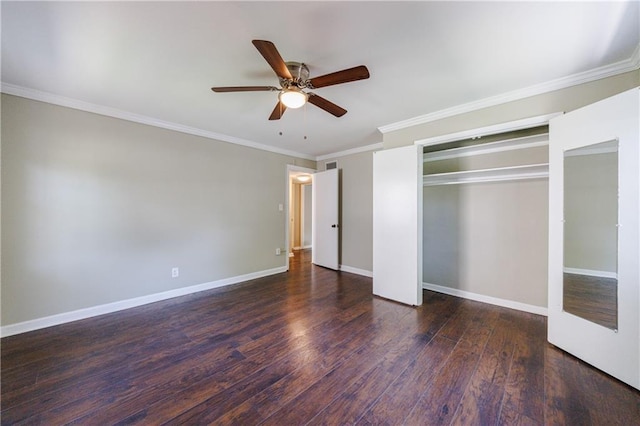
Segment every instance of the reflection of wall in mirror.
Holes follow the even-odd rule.
[[[565,223],[564,230],[565,236],[564,267],[569,268],[617,273],[617,186],[618,175],[617,152],[597,154],[566,156],[564,164],[565,178]]]

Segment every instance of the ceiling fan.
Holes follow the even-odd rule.
[[[247,86],[225,87],[211,87],[215,93],[236,92],[263,91],[279,91],[278,102],[268,120],[279,120],[287,108],[298,108],[308,102],[328,112],[337,117],[343,116],[348,111],[341,107],[312,92],[305,92],[304,89],[313,89],[370,78],[367,67],[362,65],[309,79],[309,69],[304,63],[296,62],[285,62],[272,42],[264,40],[252,40],[253,44],[269,64],[279,78],[280,88],[273,86]]]

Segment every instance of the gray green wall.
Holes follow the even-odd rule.
[[[451,185],[430,186],[424,188],[423,222],[423,282],[540,307],[547,306],[548,184],[546,179]]]
[[[315,162],[231,144],[2,94],[2,218],[1,321],[3,326],[77,310],[285,266],[285,256],[275,256],[275,247],[285,248],[285,213],[278,210],[278,204],[285,202],[286,164],[315,168]],[[180,278],[171,278],[171,267],[180,267]]]
[[[2,326],[28,320],[284,266],[284,258],[273,255],[275,247],[285,247],[285,215],[276,208],[284,202],[286,163],[315,168],[314,162],[10,96],[2,94]],[[416,140],[559,111],[569,111],[640,85],[640,71],[636,71],[392,132],[382,136],[385,149],[412,144]],[[342,174],[342,264],[366,271],[372,271],[372,152],[337,157]],[[538,304],[546,290],[546,281],[536,285],[534,295],[518,298],[525,303]],[[476,288],[475,292],[509,299],[513,289]],[[169,272],[174,265],[180,267],[180,278],[172,279]]]

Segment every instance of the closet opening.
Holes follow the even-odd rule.
[[[454,295],[545,315],[547,302],[548,229],[548,124],[532,127],[476,137],[466,135],[460,139],[438,140],[423,145],[423,288]]]

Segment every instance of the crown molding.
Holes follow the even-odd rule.
[[[337,158],[369,151],[373,151],[383,149],[383,143],[381,142],[379,143],[373,144],[361,147],[351,149],[337,152],[323,155],[315,157],[315,161],[324,161],[324,160]]]
[[[129,112],[122,110],[66,97],[51,93],[2,82],[0,92],[7,94],[56,105],[92,113],[174,131],[238,145],[293,157],[306,159],[314,161],[315,157],[311,155],[270,146],[252,141],[179,124]]]
[[[612,64],[532,86],[460,105],[379,127],[378,130],[383,134],[434,121],[514,101],[582,84],[636,70],[640,68],[640,43],[628,59]]]

